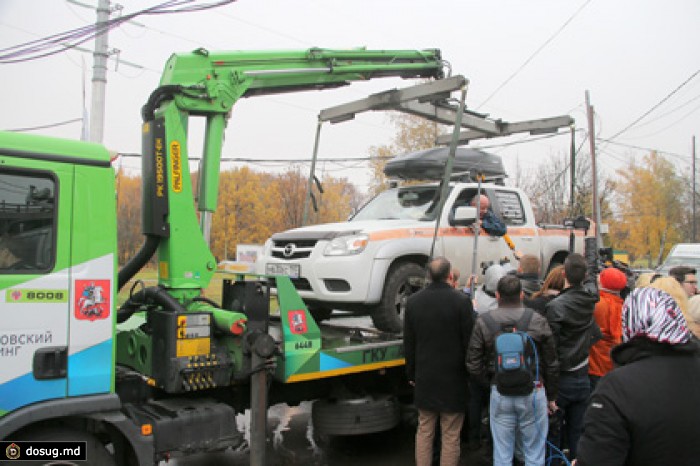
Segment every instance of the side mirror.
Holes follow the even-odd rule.
[[[469,226],[473,224],[477,218],[477,208],[472,206],[461,206],[455,208],[454,213],[452,217],[450,222],[452,226]]]

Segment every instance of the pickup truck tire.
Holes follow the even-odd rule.
[[[337,400],[323,399],[315,401],[312,406],[312,417],[314,436],[327,441],[329,436],[352,435],[359,435],[386,431],[398,426],[401,420],[400,405],[395,397],[388,395],[377,395],[351,399],[341,399]]]
[[[406,303],[409,296],[422,288],[425,282],[425,271],[423,267],[413,262],[405,262],[390,268],[385,282],[382,297],[379,304],[373,308],[370,314],[376,328],[382,331],[396,333],[402,332]]]

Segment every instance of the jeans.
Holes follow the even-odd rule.
[[[500,394],[494,385],[491,390],[490,409],[490,419],[493,442],[493,466],[511,466],[516,442],[516,435],[519,436],[519,442],[522,446],[522,452],[526,466],[542,466],[545,461],[545,445],[548,426],[547,401],[544,388],[537,388],[528,396],[505,396]]]
[[[464,417],[464,413],[441,413],[419,409],[419,423],[416,435],[416,466],[431,466],[433,458],[433,445],[436,428],[436,423],[439,419],[441,440],[440,463],[441,466],[458,466],[460,455],[460,433]]]
[[[576,458],[578,442],[582,432],[584,415],[587,407],[591,391],[590,386],[590,380],[587,373],[588,367],[572,372],[564,372],[560,373],[558,396],[556,402],[559,408],[557,412],[559,424],[558,435],[550,436],[550,441],[560,450],[564,448],[563,439],[565,438],[570,452],[569,457],[572,459]]]

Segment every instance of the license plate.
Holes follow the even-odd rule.
[[[285,275],[295,279],[300,277],[300,264],[289,264],[267,263],[266,266],[266,274],[271,275]]]

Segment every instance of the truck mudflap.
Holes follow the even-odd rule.
[[[399,335],[382,332],[368,326],[364,327],[324,324],[320,326],[314,321],[303,301],[295,291],[291,281],[286,277],[276,277],[280,315],[280,324],[271,326],[270,333],[281,342],[283,352],[277,358],[274,376],[277,381],[284,383],[292,383],[378,370],[405,365],[403,342]]]

